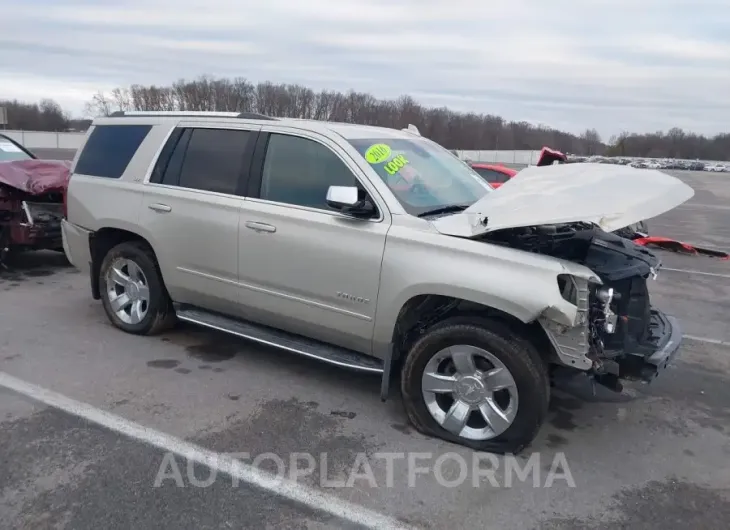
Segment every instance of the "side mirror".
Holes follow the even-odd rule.
[[[356,218],[370,218],[374,216],[377,210],[371,199],[365,193],[354,186],[330,186],[327,191],[326,202],[328,206],[346,215]]]

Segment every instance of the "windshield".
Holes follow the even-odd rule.
[[[32,158],[31,156],[7,137],[0,134],[0,162],[15,160],[27,160]]]
[[[443,148],[429,141],[421,139],[387,138],[348,140],[367,161],[398,199],[409,214],[418,215],[452,206],[469,207],[492,189],[465,163]]]

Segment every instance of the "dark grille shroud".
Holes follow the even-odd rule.
[[[608,287],[613,287],[615,292],[620,294],[620,299],[613,302],[612,309],[618,316],[616,331],[612,334],[602,332],[601,337],[604,342],[604,352],[606,356],[638,351],[639,345],[647,339],[649,332],[650,310],[650,298],[646,279],[640,276],[635,276],[604,284]]]
[[[539,254],[543,254],[585,265],[597,273],[604,282],[611,282],[635,276],[646,278],[659,264],[659,260],[651,251],[615,234],[606,232],[585,222],[559,225],[550,225],[500,230],[485,234],[481,239],[490,242]]]

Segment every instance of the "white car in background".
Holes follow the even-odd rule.
[[[718,172],[730,171],[725,165],[720,164],[716,164],[714,165],[710,165],[705,167],[705,171]]]

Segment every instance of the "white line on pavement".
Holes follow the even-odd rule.
[[[27,382],[0,371],[0,386],[4,387],[55,408],[97,424],[116,432],[187,459],[233,477],[242,482],[295,502],[314,510],[325,512],[347,521],[373,529],[408,529],[412,528],[395,519],[341,499],[335,496],[282,477],[277,477],[226,455],[207,450],[178,438],[141,425],[116,415]]]
[[[730,206],[720,205],[707,204],[693,203],[685,203],[676,207],[679,208],[690,208],[707,209],[711,209],[730,210]]]
[[[703,342],[711,344],[727,346],[730,346],[730,341],[725,341],[723,340],[697,336],[691,335],[684,335],[683,337],[686,339],[695,341],[699,342]]]
[[[675,268],[661,267],[659,271],[665,271],[678,272],[690,274],[694,274],[710,276],[717,277],[730,278],[730,274],[726,274],[706,272],[694,270],[676,269]]]

